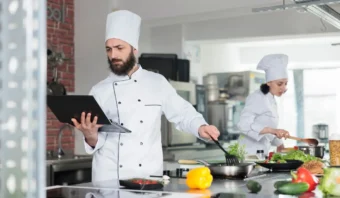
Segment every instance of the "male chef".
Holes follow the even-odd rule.
[[[201,139],[208,140],[212,138],[217,139],[220,134],[216,127],[207,124],[202,115],[197,112],[190,103],[181,98],[176,91],[162,75],[143,69],[141,65],[137,64],[136,60],[140,30],[141,18],[137,15],[129,11],[123,10],[119,10],[111,13],[107,16],[105,46],[111,72],[108,77],[91,88],[90,95],[93,95],[109,119],[114,121],[131,130],[131,133],[98,132],[97,117],[90,121],[90,114],[83,113],[79,124],[74,118],[72,120],[76,128],[83,132],[86,152],[93,155],[92,178],[92,182],[116,179],[139,177],[148,177],[151,175],[163,175],[163,157],[161,139],[161,117],[163,113],[168,120],[176,125],[177,129],[190,133]]]

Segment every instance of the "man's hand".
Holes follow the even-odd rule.
[[[72,121],[75,127],[82,132],[84,136],[87,143],[91,146],[95,146],[98,140],[98,129],[103,125],[97,125],[97,121],[98,119],[96,115],[91,123],[91,113],[88,113],[85,119],[85,112],[83,112],[81,116],[81,123],[77,123],[79,122],[77,120],[73,118]]]
[[[211,125],[202,125],[199,129],[199,136],[206,139],[211,140],[211,137],[216,140],[217,140],[220,135],[220,132],[219,131],[215,126]]]
[[[274,135],[278,138],[280,139],[283,138],[288,139],[286,138],[290,137],[290,135],[288,131],[281,129],[274,129],[272,133]]]
[[[284,148],[284,145],[283,144],[277,147],[277,152],[281,152]]]

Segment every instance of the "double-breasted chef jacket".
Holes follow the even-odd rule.
[[[198,113],[192,105],[177,94],[176,91],[166,79],[162,75],[143,69],[139,64],[139,68],[130,76],[119,76],[112,73],[105,79],[97,84],[91,89],[90,94],[94,96],[108,118],[131,130],[131,133],[99,132],[97,145],[93,148],[85,142],[85,149],[88,154],[93,154],[92,181],[100,181],[116,179],[124,179],[138,177],[148,177],[151,175],[163,175],[163,156],[161,138],[161,117],[163,113],[169,121],[175,124],[177,129],[194,135],[199,138],[198,130],[200,126],[207,124],[202,115]]]
[[[279,118],[277,110],[277,106],[274,95],[270,93],[264,94],[259,89],[248,96],[246,100],[244,109],[242,110],[238,127],[241,132],[241,134],[238,141],[240,145],[244,145],[246,151],[248,155],[252,155],[256,154],[257,150],[263,150],[265,154],[268,154],[271,146],[279,146],[283,144],[283,141],[272,134],[260,134],[261,131],[266,127],[277,129],[278,125]]]

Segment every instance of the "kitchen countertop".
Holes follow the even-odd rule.
[[[291,178],[289,172],[277,173],[265,172],[265,175],[258,177],[250,178],[260,183],[262,187],[261,191],[257,194],[253,194],[249,193],[245,183],[248,181],[239,180],[215,179],[209,189],[201,191],[189,190],[185,183],[185,179],[171,178],[169,183],[161,190],[147,191],[141,191],[129,190],[119,187],[117,180],[94,183],[87,183],[71,186],[55,186],[54,189],[48,188],[47,192],[53,194],[62,192],[64,198],[79,197],[85,197],[92,193],[97,196],[91,197],[90,195],[89,198],[94,198],[96,197],[101,198],[132,197],[184,197],[215,197],[213,195],[220,193],[227,193],[222,196],[225,197],[278,197],[282,198],[287,197],[295,197],[293,196],[275,194],[274,183],[279,180],[286,180]],[[306,197],[322,197],[322,192],[317,189],[311,194]],[[47,196],[47,198],[54,198],[58,196]]]

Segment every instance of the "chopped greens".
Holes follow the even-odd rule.
[[[243,161],[245,158],[246,153],[245,149],[245,145],[241,145],[237,143],[235,143],[230,145],[229,145],[227,150],[231,155],[235,155],[240,161]]]

